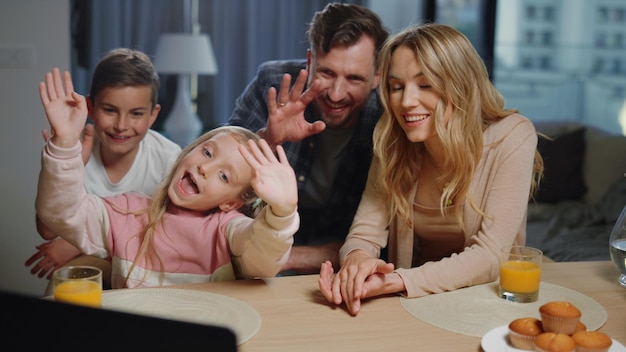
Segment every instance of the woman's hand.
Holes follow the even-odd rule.
[[[345,302],[349,312],[353,315],[357,315],[361,307],[361,300],[367,298],[373,297],[385,294],[400,292],[404,290],[404,283],[398,274],[393,273],[394,265],[386,262],[380,259],[370,257],[360,250],[357,250],[347,255],[343,265],[337,274],[333,276],[333,270],[331,262],[322,263],[318,282],[321,292],[328,302],[338,305]]]

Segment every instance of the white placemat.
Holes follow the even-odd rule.
[[[134,289],[104,290],[102,308],[175,320],[211,325],[224,326],[229,328],[235,332],[238,344],[242,344],[257,333],[261,324],[261,318],[257,311],[246,303],[227,296],[207,292],[190,290],[166,288],[138,288]]]
[[[581,321],[587,326],[588,330],[596,330],[603,326],[607,319],[607,313],[603,306],[591,298],[579,292],[563,287],[541,281],[538,301],[530,303],[518,303],[506,301],[498,296],[498,281],[489,283],[413,299],[401,298],[401,305],[409,313],[415,317],[431,325],[465,335],[480,337],[489,331],[501,325],[507,325],[514,319],[522,317],[533,317],[540,318],[539,307],[549,301],[568,301],[575,305],[581,312]]]

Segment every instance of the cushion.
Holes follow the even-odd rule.
[[[566,121],[545,121],[533,122],[535,127],[537,131],[548,136],[552,138],[568,133],[576,131],[585,126],[575,121]],[[595,129],[593,132],[596,133]],[[589,134],[589,131],[586,132]]]
[[[587,190],[583,176],[583,161],[585,149],[585,128],[581,127],[573,130],[565,132],[550,139],[544,137],[540,135],[538,142],[538,149],[544,160],[544,176],[534,197],[534,201],[551,203],[566,200],[574,200],[581,199]]]
[[[583,176],[589,190],[585,196],[585,201],[592,203],[598,202],[601,199],[608,188],[621,178],[623,179],[626,171],[626,137],[617,135],[588,134],[584,162],[584,169]]]

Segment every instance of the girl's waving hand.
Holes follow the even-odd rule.
[[[252,168],[254,173],[252,180],[252,185],[256,194],[266,202],[271,208],[272,212],[278,216],[286,216],[296,211],[298,199],[295,173],[289,164],[288,160],[282,146],[277,146],[276,151],[278,158],[273,152],[265,140],[260,140],[258,144],[249,139],[247,148],[243,145],[239,145],[239,150],[245,159]]]

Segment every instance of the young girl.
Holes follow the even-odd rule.
[[[513,109],[505,109],[503,98],[490,81],[485,66],[469,40],[459,31],[449,26],[438,24],[425,24],[406,29],[389,39],[381,51],[381,98],[385,110],[374,131],[374,157],[363,196],[349,233],[340,252],[342,266],[335,277],[330,263],[322,264],[319,283],[321,291],[328,301],[337,304],[345,302],[350,313],[356,315],[361,307],[361,299],[392,293],[399,293],[411,298],[489,282],[497,278],[499,270],[499,251],[504,245],[525,244],[527,206],[529,197],[542,172],[542,158],[537,152],[537,134],[531,121]],[[379,258],[380,250],[387,245],[389,252],[389,264]]]
[[[299,222],[296,179],[282,148],[277,145],[278,160],[267,144],[250,131],[237,127],[220,127],[208,132],[183,149],[168,177],[157,188],[152,198],[138,193],[129,193],[103,198],[88,194],[84,190],[80,137],[87,115],[85,98],[73,91],[70,74],[65,71],[63,80],[58,69],[54,69],[39,86],[40,95],[53,134],[43,149],[36,204],[37,214],[44,224],[86,253],[103,257],[112,256],[112,288],[150,286],[274,276],[287,260]],[[267,204],[254,219],[244,215],[237,209],[257,202],[257,195]]]

